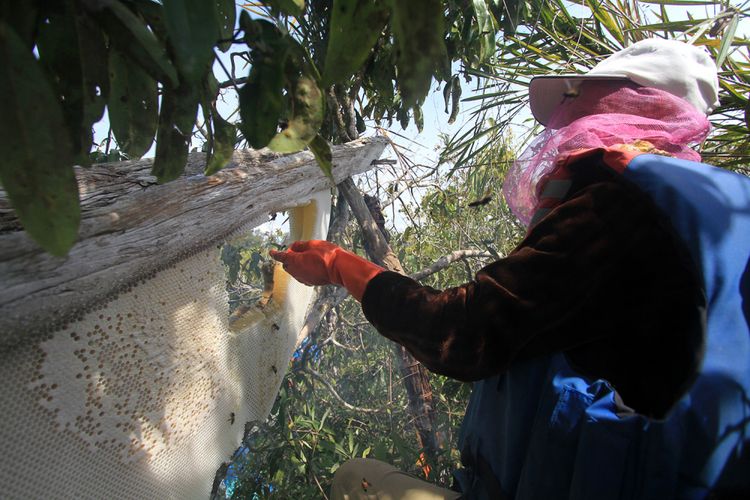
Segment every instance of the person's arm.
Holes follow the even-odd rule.
[[[367,285],[362,302],[365,315],[381,334],[403,345],[420,361],[433,371],[462,380],[477,380],[505,371],[514,359],[567,349],[596,339],[607,332],[558,327],[574,318],[591,301],[608,300],[600,294],[616,284],[610,282],[627,266],[629,254],[643,251],[651,232],[642,230],[645,225],[654,225],[653,209],[635,189],[614,182],[602,182],[582,189],[537,224],[512,254],[489,265],[477,273],[475,281],[439,292],[393,272],[385,272],[375,276]]]

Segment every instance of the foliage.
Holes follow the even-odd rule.
[[[241,239],[228,242],[222,247],[221,258],[226,267],[230,313],[242,305],[251,306],[260,298],[264,286],[261,266],[269,260],[268,253],[269,249],[278,249],[282,248],[283,234],[280,229],[270,232],[252,231]]]
[[[235,126],[219,114],[215,104],[221,88],[230,85],[239,91],[240,129],[248,143],[255,148],[267,146],[279,152],[294,152],[310,147],[327,175],[331,176],[330,148],[326,139],[336,142],[354,139],[364,128],[364,117],[396,116],[405,128],[411,109],[420,124],[420,108],[434,75],[449,81],[452,60],[488,55],[487,34],[471,36],[476,29],[495,31],[484,7],[477,10],[480,25],[458,15],[471,13],[458,2],[374,0],[280,0],[249,4],[237,21],[235,0],[66,0],[55,2],[1,0],[0,5],[0,82],[3,98],[0,180],[24,228],[45,250],[64,256],[76,240],[80,214],[73,164],[88,165],[93,144],[92,126],[102,118],[106,106],[119,149],[135,160],[148,151],[156,135],[156,155],[152,171],[160,183],[178,178],[184,169],[199,108],[205,121],[199,128],[207,142],[207,174],[215,173],[227,163],[237,142]],[[250,65],[249,74],[219,86],[213,74],[217,50],[226,51],[234,46],[231,58],[238,57]],[[353,102],[361,97],[368,103],[356,111]],[[237,89],[237,80],[247,83]],[[460,25],[462,37],[454,33]]]
[[[403,205],[402,210],[411,222],[394,240],[393,244],[404,266],[415,271],[431,265],[440,257],[457,250],[469,249],[481,251],[480,257],[462,260],[461,264],[429,277],[424,282],[436,288],[441,289],[471,280],[478,269],[491,261],[508,254],[518,242],[525,231],[507,206],[501,192],[502,183],[513,158],[510,148],[510,137],[503,142],[494,144],[492,148],[485,148],[474,157],[471,163],[455,170],[450,178],[438,177],[430,189],[424,193],[419,204],[415,207]]]

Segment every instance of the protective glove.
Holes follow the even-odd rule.
[[[361,302],[367,283],[376,275],[385,270],[381,267],[339,247],[327,241],[315,240],[294,242],[288,250],[281,252],[270,250],[271,257],[283,264],[283,268],[297,280],[302,283],[310,286],[332,284],[344,286],[354,298]]]

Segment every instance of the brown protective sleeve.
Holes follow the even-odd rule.
[[[431,370],[463,381],[477,380],[506,371],[513,361],[560,351],[565,352],[572,364],[588,375],[609,379],[618,388],[628,405],[650,415],[665,411],[684,391],[700,361],[702,342],[701,305],[703,300],[697,278],[669,226],[645,194],[634,187],[620,182],[597,182],[583,187],[538,223],[510,255],[483,268],[470,283],[440,291],[387,271],[372,278],[362,300],[364,314],[381,334],[401,344]],[[659,379],[656,389],[649,381]]]

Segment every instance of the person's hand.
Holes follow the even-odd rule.
[[[309,241],[296,241],[285,251],[280,252],[272,250],[269,252],[271,257],[282,263],[284,269],[298,281],[309,286],[333,284],[342,285],[334,280],[333,269],[336,253],[343,250],[336,245],[327,241],[315,240]]]
[[[298,281],[307,285],[323,285],[332,284],[344,286],[358,301],[362,299],[367,283],[384,269],[352,253],[345,250],[330,242],[318,240],[294,242],[288,250],[281,252],[270,250],[271,257],[282,263],[284,269]]]

